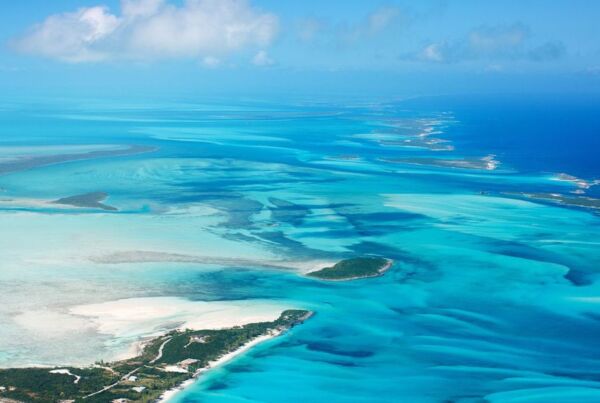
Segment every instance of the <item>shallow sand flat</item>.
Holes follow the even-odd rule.
[[[18,211],[20,212],[0,212],[0,227],[14,229],[9,237],[0,237],[0,248],[5,251],[5,258],[1,266],[31,262],[51,262],[56,261],[89,263],[90,258],[125,251],[154,251],[173,254],[213,257],[225,257],[234,251],[237,258],[255,261],[268,260],[277,260],[277,257],[258,244],[225,239],[208,228],[220,223],[219,217],[209,216],[187,216],[183,214],[171,214],[159,217],[148,215],[88,214],[42,214]]]
[[[10,210],[23,210],[36,211],[41,210],[45,212],[56,210],[86,209],[112,211],[117,211],[118,209],[112,206],[101,203],[110,195],[100,192],[94,192],[85,194],[67,197],[52,201],[48,200],[28,198],[22,198],[6,197],[0,198],[0,208]]]
[[[42,334],[49,338],[59,338],[64,337],[68,333],[85,331],[93,329],[93,324],[83,318],[52,310],[45,309],[34,311],[28,311],[15,316],[14,320],[17,325],[25,331],[37,334]]]
[[[138,154],[155,151],[155,148],[135,145],[129,146],[121,146],[114,149],[103,149],[87,151],[79,151],[74,153],[64,154],[45,154],[21,157],[0,164],[0,174],[5,174],[34,168],[62,163],[66,162],[108,157],[114,157]]]
[[[293,270],[304,268],[307,262],[285,262],[259,244],[224,239],[211,229],[223,220],[214,210],[203,205],[183,205],[164,214],[67,214],[56,210],[50,214],[28,211],[0,211],[0,226],[11,229],[10,236],[0,237],[3,260],[0,264],[0,289],[4,302],[0,308],[0,344],[3,348],[0,357],[0,367],[27,366],[34,364],[57,365],[87,365],[99,359],[109,360],[136,352],[130,348],[139,340],[177,326],[200,327],[226,327],[244,323],[274,319],[283,310],[291,306],[250,301],[235,303],[196,303],[182,299],[167,299],[129,300],[125,299],[174,295],[174,288],[180,296],[192,291],[201,297],[218,298],[228,291],[204,286],[201,279],[196,284],[197,276],[207,272],[207,267],[198,265],[198,256],[211,262],[229,263],[237,267],[256,267],[252,262],[282,264]],[[92,262],[92,256],[119,257],[121,262],[118,266]],[[239,298],[231,294],[227,299]],[[148,250],[142,254],[134,251]]]
[[[226,240],[210,231],[201,229],[219,222],[219,217],[181,214],[170,214],[158,217],[153,215],[77,214],[44,214],[20,211],[2,211],[0,215],[0,227],[11,229],[10,236],[0,237],[0,249],[4,252],[0,267],[0,292],[4,296],[0,309],[0,366],[27,366],[33,364],[60,365],[72,364],[87,365],[98,359],[109,360],[129,351],[131,345],[141,338],[186,323],[190,326],[227,326],[259,320],[272,320],[283,310],[275,304],[255,310],[254,302],[242,302],[242,306],[223,304],[214,305],[173,300],[147,300],[142,306],[150,312],[139,313],[134,306],[123,302],[115,305],[119,311],[112,312],[113,306],[101,304],[126,298],[173,295],[174,287],[216,299],[218,290],[194,285],[193,280],[207,269],[192,262],[174,265],[162,258],[160,265],[148,263],[123,263],[117,267],[90,262],[90,257],[106,255],[125,250],[138,250],[145,248],[183,255],[222,256],[232,253],[241,258],[254,261],[273,260],[277,257],[253,244]],[[100,304],[97,312],[78,307],[91,303]],[[164,306],[171,308],[165,312],[149,309]],[[221,322],[222,317],[230,318],[230,322]],[[77,315],[69,310],[76,307]]]
[[[255,322],[270,321],[277,319],[282,311],[291,308],[275,301],[220,301],[216,302],[196,301],[175,297],[149,297],[124,299],[93,304],[75,306],[68,310],[70,314],[86,318],[101,333],[121,337],[128,337],[132,335],[149,336],[157,333],[164,329],[218,329]]]
[[[77,365],[82,366],[89,365],[100,359],[109,361],[133,357],[138,354],[144,340],[174,329],[217,329],[277,319],[282,311],[290,308],[290,304],[285,304],[275,301],[252,300],[216,302],[196,301],[175,297],[149,297],[120,299],[92,304],[77,305],[64,308],[33,308],[12,317],[12,323],[6,325],[22,338],[20,351],[26,352],[25,356],[12,355],[12,345],[7,345],[10,356],[0,362],[0,367],[19,367],[37,365]],[[40,346],[50,347],[53,351],[50,355],[43,349],[38,352]]]
[[[270,136],[253,133],[252,130],[241,134],[233,133],[224,133],[223,130],[205,127],[199,128],[172,128],[158,127],[156,128],[144,128],[141,132],[154,138],[162,140],[166,140],[186,142],[206,142],[218,144],[241,142],[292,142],[289,138],[274,136]]]
[[[65,210],[73,207],[70,206],[55,204],[53,205],[50,201],[46,200],[29,198],[24,198],[4,197],[0,199],[0,208],[10,210],[10,209],[21,210],[27,209],[33,211],[41,209],[50,209]]]
[[[156,251],[135,251],[123,251],[112,253],[99,255],[90,257],[90,261],[97,264],[114,265],[133,263],[189,263],[201,265],[212,265],[238,267],[246,267],[276,269],[290,269],[305,273],[335,264],[338,261],[330,260],[267,260],[263,259],[257,260],[238,258],[226,256],[211,256],[180,254]]]
[[[68,154],[85,153],[93,151],[103,151],[119,149],[123,147],[119,145],[103,144],[91,145],[54,145],[32,146],[0,146],[0,155],[2,155],[0,162],[19,159],[19,158],[45,155]]]

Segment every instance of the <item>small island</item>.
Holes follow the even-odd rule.
[[[392,266],[393,262],[392,260],[380,257],[358,257],[342,260],[331,267],[327,267],[319,270],[307,273],[307,276],[317,278],[322,280],[337,281],[344,281],[381,276]]]
[[[528,193],[524,192],[518,193],[507,193],[506,194],[519,196],[531,199],[549,202],[556,204],[573,207],[596,210],[600,210],[600,199],[583,196],[572,196],[555,193]]]
[[[383,146],[395,146],[426,149],[433,151],[454,151],[454,146],[450,144],[448,140],[435,138],[419,137],[415,138],[410,138],[402,140],[382,140],[378,142]]]
[[[480,158],[455,158],[449,159],[422,157],[404,158],[380,159],[383,161],[389,163],[409,164],[447,168],[482,170],[493,171],[499,166],[500,162],[496,160],[494,155],[490,155]]]
[[[75,207],[86,208],[91,208],[100,209],[108,211],[118,211],[118,209],[112,206],[101,203],[108,198],[108,194],[103,192],[93,192],[84,194],[67,197],[51,202],[55,204],[67,205]]]
[[[175,330],[146,343],[140,355],[130,359],[109,363],[100,362],[88,368],[62,367],[50,368],[17,368],[0,370],[0,401],[23,402],[149,402],[159,400],[168,392],[172,393],[185,382],[189,382],[211,367],[230,359],[235,355],[260,342],[276,336],[308,319],[313,312],[302,310],[285,310],[276,321],[249,324],[226,329],[214,330]]]

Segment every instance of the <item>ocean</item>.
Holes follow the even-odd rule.
[[[597,208],[577,204],[600,194],[593,181],[600,178],[600,104],[591,98],[554,96],[443,96],[384,102],[330,103],[187,100],[183,102],[112,102],[100,99],[0,103],[0,247],[4,256],[0,265],[0,366],[86,364],[116,356],[141,337],[161,333],[185,320],[171,313],[145,320],[140,313],[128,323],[79,307],[120,301],[169,297],[192,303],[236,305],[222,314],[255,317],[287,306],[314,310],[311,320],[211,371],[173,399],[177,402],[549,402],[600,401],[600,336],[599,315],[600,219]],[[374,254],[395,260],[394,266],[382,277],[345,282],[327,283],[305,277],[293,267],[319,267],[345,258]],[[114,211],[56,205],[48,201],[93,192],[105,192]],[[288,271],[264,266],[271,261],[289,262]]]

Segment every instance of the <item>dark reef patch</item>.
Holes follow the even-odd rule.
[[[319,342],[310,342],[306,344],[306,345],[309,350],[327,353],[346,357],[359,358],[365,358],[373,356],[375,353],[371,351],[367,350],[345,350],[338,347],[334,345],[329,343]]]
[[[75,207],[85,208],[100,209],[107,211],[117,211],[119,210],[115,207],[102,203],[109,195],[103,192],[94,192],[78,195],[62,198],[52,202],[53,204],[69,205]]]

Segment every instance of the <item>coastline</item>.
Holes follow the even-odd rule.
[[[109,361],[131,359],[142,353],[145,346],[168,331],[175,330],[186,330],[223,329],[258,322],[269,322],[277,319],[282,311],[289,307],[275,301],[258,300],[250,302],[246,301],[194,301],[177,297],[139,297],[114,300],[71,307],[68,313],[77,317],[98,333],[124,340],[134,337],[138,340],[124,344],[122,348],[104,358]]]
[[[358,276],[343,278],[328,278],[310,277],[318,280],[328,282],[343,282],[364,279],[381,277],[393,266],[394,262],[392,259],[386,259],[386,264],[380,268],[376,274],[365,275],[363,276]]]
[[[50,368],[31,367],[25,368],[11,368],[0,370],[0,381],[2,385],[10,385],[3,392],[1,398],[15,398],[19,401],[77,401],[102,394],[100,400],[95,396],[94,401],[109,401],[164,402],[171,401],[177,394],[196,382],[198,377],[210,370],[225,364],[259,344],[279,336],[313,316],[311,310],[284,310],[277,319],[269,322],[258,322],[216,330],[173,330],[158,336],[148,343],[140,355],[130,359],[107,363],[100,363],[87,367],[75,367],[65,366]],[[64,389],[65,377],[69,377],[68,382],[74,384],[66,393]],[[42,384],[31,384],[28,379],[44,379]]]
[[[268,334],[259,336],[233,351],[225,354],[218,359],[210,362],[204,367],[196,371],[191,378],[183,382],[175,387],[164,392],[156,401],[158,403],[168,403],[177,395],[185,390],[197,382],[201,375],[206,373],[211,370],[219,367],[228,363],[234,359],[242,355],[257,345],[276,338],[284,333],[283,329]]]
[[[156,403],[168,403],[176,396],[197,382],[200,377],[201,376],[211,370],[217,368],[230,362],[236,358],[242,355],[254,347],[262,343],[276,338],[284,334],[292,328],[284,328],[282,329],[278,329],[257,337],[243,345],[237,349],[223,355],[219,358],[210,362],[205,366],[197,370],[190,379],[186,380],[177,386],[166,391],[156,400]],[[309,311],[299,320],[303,322],[314,316],[314,311]],[[390,266],[394,262],[390,261]]]

